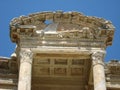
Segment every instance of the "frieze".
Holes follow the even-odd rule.
[[[42,39],[39,40],[35,39],[37,40],[33,39],[29,40],[30,39],[26,40],[22,39],[20,43],[21,48],[22,47],[27,47],[25,48],[29,47],[33,47],[44,46],[50,46],[65,47],[80,47],[78,46],[85,47],[105,47],[104,43],[104,39],[103,42],[99,41],[83,41],[74,39],[70,41],[71,40],[65,40],[67,41],[60,39],[62,40],[49,40],[51,39],[47,40],[40,40]]]

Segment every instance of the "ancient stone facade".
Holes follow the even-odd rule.
[[[42,12],[33,14],[26,16],[21,16],[12,20],[10,24],[10,37],[12,42],[16,43],[16,50],[14,54],[9,58],[1,57],[0,60],[0,89],[5,90],[61,90],[120,90],[120,62],[113,60],[108,63],[104,63],[104,58],[106,51],[107,46],[112,45],[112,42],[114,34],[114,27],[110,21],[105,20],[101,18],[86,16],[78,12],[67,12],[58,11],[54,12]]]

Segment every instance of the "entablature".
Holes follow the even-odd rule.
[[[31,38],[39,38],[39,42],[44,46],[45,44],[49,45],[49,42],[55,46],[53,42],[50,42],[50,41],[46,43],[46,40],[56,40],[56,43],[61,46],[67,45],[66,44],[66,43],[69,45],[67,46],[72,46],[72,45],[76,47],[77,46],[73,44],[68,42],[67,41],[68,39],[71,43],[73,39],[73,41],[77,44],[81,44],[81,46],[102,47],[106,48],[105,47],[112,44],[112,42],[114,31],[114,27],[110,21],[105,20],[101,18],[86,16],[78,12],[64,12],[59,11],[55,12],[45,12],[37,13],[26,16],[21,16],[18,18],[13,19],[10,24],[10,33],[11,39],[12,41],[17,43],[21,40],[26,40],[22,38],[26,38],[27,40],[27,41]],[[83,41],[83,45],[81,41],[81,40],[85,41],[93,41],[95,42],[89,42],[93,45],[87,44],[85,46]],[[53,22],[46,24],[47,20],[49,20]],[[101,42],[97,43],[95,41],[102,41],[102,43],[102,45],[100,44]],[[58,40],[62,40],[62,42],[58,43],[57,41]],[[38,42],[38,39],[35,41]],[[66,39],[66,42],[63,41],[65,41]],[[78,43],[79,42],[81,43]]]
[[[69,47],[79,47],[77,48],[82,47],[91,47],[100,48],[104,48],[106,47],[105,43],[105,39],[102,39],[102,38],[98,40],[96,39],[97,40],[92,39],[88,39],[76,38],[65,38],[53,37],[55,38],[51,37],[53,38],[43,37],[42,38],[38,36],[39,37],[31,37],[23,35],[19,36],[21,37],[19,43],[21,47],[31,47],[29,48],[33,47],[31,48],[42,47],[64,47],[62,48]]]

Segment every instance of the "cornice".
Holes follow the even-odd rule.
[[[57,36],[60,38],[72,38],[77,37],[75,38],[80,38],[102,39],[106,40],[104,41],[106,46],[111,45],[112,43],[114,32],[114,27],[110,21],[105,20],[101,18],[94,17],[88,16],[86,16],[78,12],[67,12],[57,11],[55,12],[44,12],[34,13],[27,16],[21,16],[17,18],[14,18],[10,23],[10,36],[12,41],[17,43],[19,41],[20,37],[20,35],[26,35],[30,37],[35,35],[38,34],[36,31],[40,31],[45,29],[46,28],[48,24],[45,22],[48,20],[52,21],[52,23],[59,23],[59,26],[57,31]],[[63,29],[61,28],[62,26],[63,28]]]

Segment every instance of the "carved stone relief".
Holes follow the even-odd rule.
[[[20,52],[20,61],[21,59],[20,63],[27,62],[32,64],[32,59],[33,61],[32,57],[33,59],[33,54],[31,50],[29,49],[21,49]]]
[[[93,62],[93,66],[97,64],[101,64],[104,65],[104,61],[102,60],[104,60],[105,52],[103,50],[102,52],[100,51],[96,52],[93,52],[92,56],[91,56],[93,61],[91,62]]]
[[[51,25],[51,22],[50,24],[44,23],[48,20],[51,20],[53,25],[55,23],[57,23],[58,24],[56,30],[58,35],[57,35],[59,39],[62,38],[79,38],[94,39],[98,39],[102,37],[105,38],[106,35],[106,45],[110,45],[112,44],[112,40],[114,32],[114,27],[110,21],[107,21],[101,18],[92,17],[88,16],[86,16],[78,12],[65,12],[59,11],[55,12],[42,12],[33,14],[26,16],[22,16],[18,18],[13,19],[10,24],[11,32],[11,38],[13,42],[17,42],[15,41],[19,40],[19,36],[21,33],[21,29],[19,33],[17,32],[19,31],[18,28],[20,25],[32,25],[37,27],[29,35],[26,28],[24,34],[27,35],[27,33],[30,37],[36,35],[35,31],[38,30],[44,30],[47,26]],[[66,32],[61,32],[64,31]],[[76,30],[78,31],[75,31]]]

